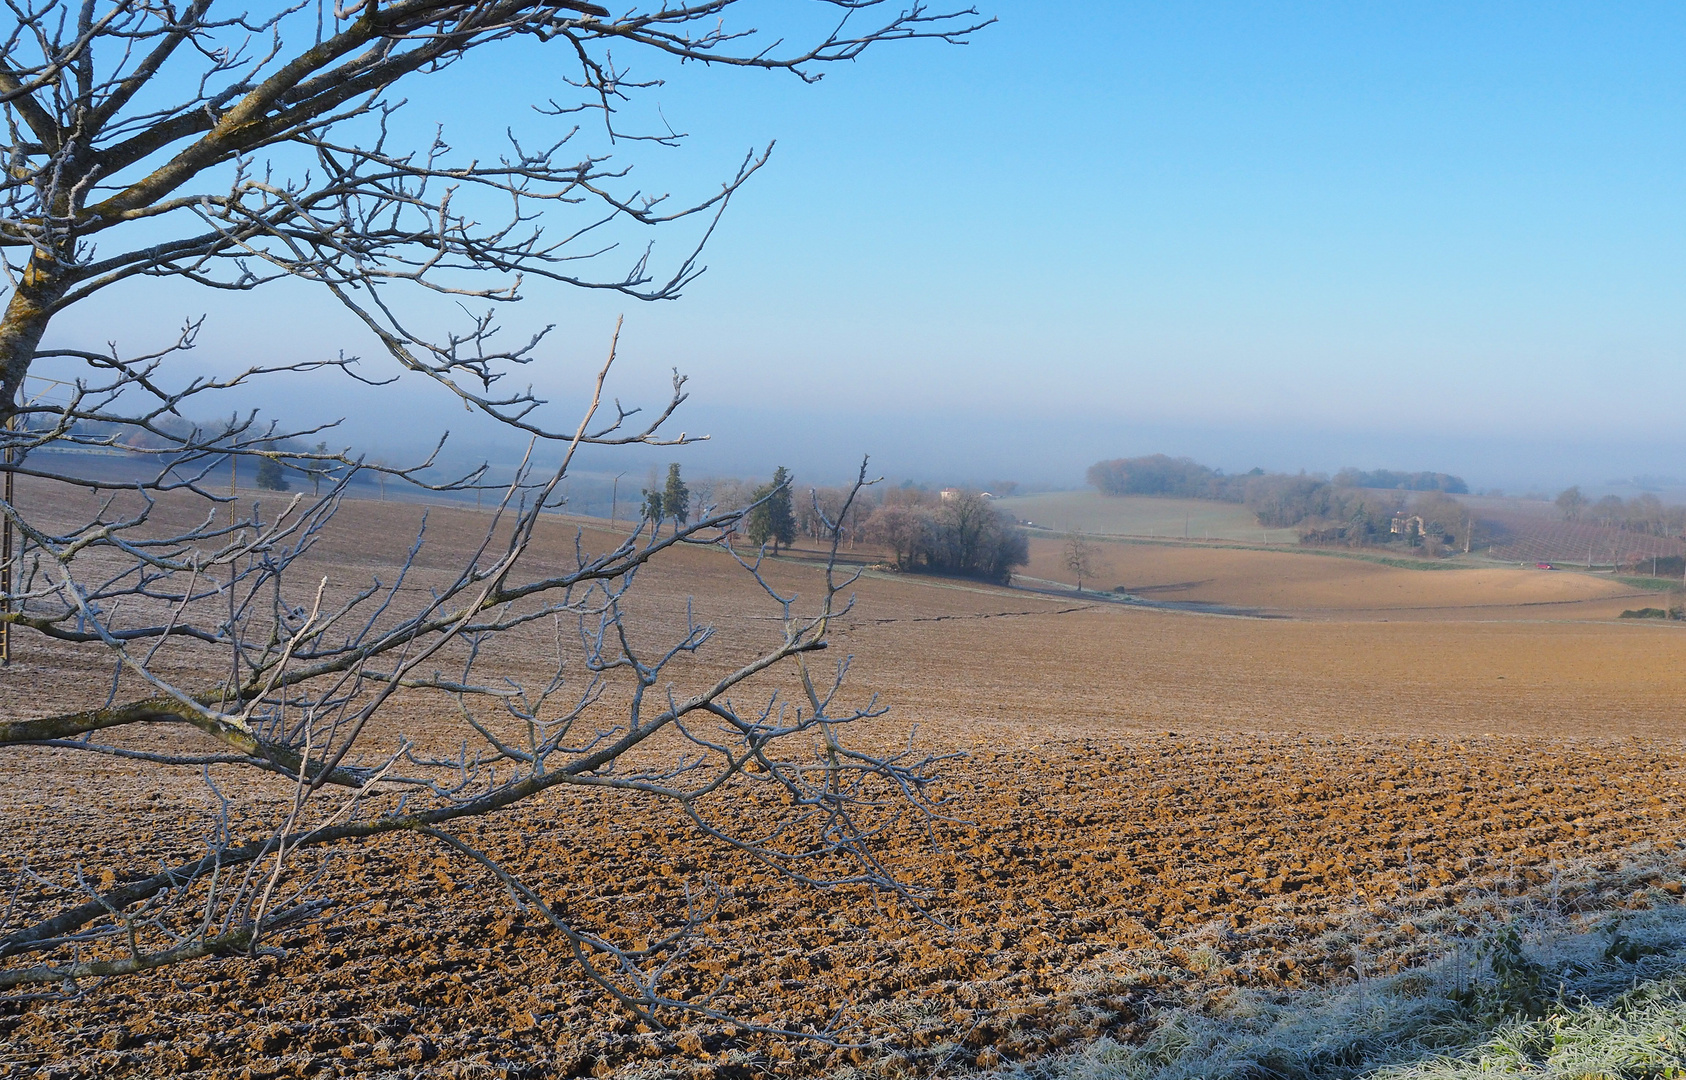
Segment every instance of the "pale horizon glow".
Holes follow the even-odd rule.
[[[1672,5],[1364,5],[1094,5],[1080,12],[1026,0],[985,5],[999,20],[962,49],[924,43],[879,48],[810,87],[765,73],[677,69],[640,105],[691,136],[682,150],[627,150],[651,189],[706,195],[750,148],[778,139],[770,165],[739,195],[705,256],[709,270],[679,301],[655,305],[535,283],[508,317],[512,336],[551,322],[559,328],[527,377],[567,408],[625,313],[618,393],[657,406],[670,367],[691,375],[694,405],[678,422],[714,438],[680,457],[692,471],[754,475],[787,463],[817,483],[838,479],[867,451],[892,475],[932,480],[1077,486],[1094,459],[1155,452],[1184,454],[1218,467],[1330,471],[1345,465],[1455,471],[1476,486],[1595,485],[1635,474],[1686,475],[1679,416],[1686,401],[1686,216],[1679,193],[1686,174],[1686,11]],[[325,296],[297,286],[236,298],[145,281],[68,315],[55,338],[143,350],[191,314],[211,313],[195,366],[344,350],[388,365]],[[477,151],[486,101],[543,101],[543,50],[530,49],[405,90],[417,131],[444,122],[447,138]],[[348,413],[347,438],[405,452],[420,421],[459,424],[449,404],[403,390],[373,418],[364,392],[314,386],[261,401],[267,412]],[[543,126],[513,106],[496,118],[518,130]],[[657,258],[682,252],[684,231],[658,240]],[[755,21],[779,26],[780,6],[766,4]]]

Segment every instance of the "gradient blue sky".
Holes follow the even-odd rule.
[[[923,43],[884,47],[808,86],[764,72],[647,69],[670,79],[643,102],[691,137],[680,151],[631,150],[648,189],[706,193],[748,148],[778,139],[771,164],[741,193],[707,253],[708,273],[678,302],[653,306],[537,285],[511,325],[562,324],[536,383],[566,395],[624,310],[623,392],[648,397],[671,365],[692,374],[696,402],[684,426],[716,436],[688,459],[698,471],[757,473],[783,461],[815,480],[830,479],[866,450],[891,474],[946,481],[1004,478],[1075,486],[1095,458],[1166,450],[1225,467],[1331,470],[1346,465],[1449,469],[1484,487],[1590,483],[1637,473],[1686,475],[1686,214],[1686,8],[1678,4],[1083,4],[998,0],[983,9],[1000,20],[962,48]],[[412,120],[471,146],[503,123],[542,128],[509,105],[550,95],[549,53],[529,48],[460,70],[411,97]],[[213,315],[205,355],[335,347],[373,351],[308,293],[293,291],[275,307],[235,306]],[[136,293],[109,302],[139,326],[168,309]],[[349,393],[360,439],[398,438]],[[792,3],[762,3],[753,22],[789,26]],[[408,432],[436,413],[418,397]]]

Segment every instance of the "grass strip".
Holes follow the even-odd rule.
[[[1140,1046],[1102,1039],[1079,1050],[1001,1069],[994,1075],[1011,1080],[1192,1080],[1197,1077],[1248,1080],[1460,1080],[1500,1076],[1673,1080],[1686,1075],[1686,907],[1660,894],[1652,910],[1581,915],[1535,913],[1489,929],[1430,966],[1334,988],[1283,992],[1237,991],[1216,1009],[1176,1011]]]
[[[1677,578],[1665,578],[1649,576],[1618,576],[1614,579],[1630,587],[1649,591],[1664,592],[1680,590],[1683,586],[1682,580]]]

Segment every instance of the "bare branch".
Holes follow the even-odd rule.
[[[55,850],[28,852],[0,921],[0,990],[59,986],[219,958],[229,964],[272,953],[277,929],[324,916],[345,898],[338,853],[419,833],[487,873],[569,945],[561,954],[629,1012],[660,1025],[680,1011],[726,1020],[713,998],[679,1000],[662,989],[712,910],[705,882],[690,883],[667,931],[637,942],[594,931],[449,827],[520,807],[547,790],[575,790],[674,815],[708,843],[813,887],[847,885],[922,900],[880,860],[880,839],[903,821],[941,818],[930,788],[939,756],[851,748],[847,728],[884,712],[843,689],[849,662],[816,663],[852,602],[837,554],[866,466],[834,514],[819,511],[832,552],[813,597],[800,597],[729,547],[743,509],[573,532],[571,554],[555,514],[582,446],[684,445],[697,437],[669,430],[688,393],[682,374],[649,410],[624,406],[611,394],[620,324],[576,414],[559,423],[542,397],[508,377],[544,356],[553,327],[509,333],[500,321],[532,278],[654,301],[677,298],[703,270],[702,253],[738,191],[768,164],[772,147],[748,152],[714,189],[680,198],[654,192],[611,154],[625,140],[678,146],[673,129],[632,130],[618,110],[660,79],[634,74],[610,54],[789,72],[804,82],[882,42],[927,38],[957,43],[983,23],[971,12],[885,7],[885,0],[813,0],[834,19],[802,45],[736,25],[737,0],[634,6],[619,15],[586,0],[420,0],[279,7],[257,16],[208,0],[170,5],[39,0],[9,6],[14,22],[0,47],[8,168],[0,180],[0,478],[0,633],[88,675],[81,695],[0,719],[0,753],[72,755],[164,777],[195,769],[211,801],[202,838],[139,848],[134,822],[115,817],[91,869]],[[380,344],[377,364],[347,354],[184,372],[205,316],[153,347],[53,340],[54,320],[112,286],[165,278],[241,293],[287,278],[320,288]],[[328,440],[335,423],[290,425],[220,403],[273,382],[332,376],[381,387],[405,372],[529,445],[512,479],[493,485],[488,464],[447,467],[445,431],[419,461],[388,465]],[[441,131],[412,145],[398,137],[402,93],[424,79],[443,83],[466,54],[534,40],[555,60],[556,84],[537,89],[536,135],[511,132],[493,157],[460,153]],[[742,577],[745,594],[768,607],[761,638],[726,662],[703,612],[639,619],[638,584],[677,548]],[[334,553],[359,513],[353,486],[373,478],[443,495],[496,492],[493,508],[458,512],[447,540],[426,516],[395,552]],[[650,238],[677,225],[690,233],[660,255]]]

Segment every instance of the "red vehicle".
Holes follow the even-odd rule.
[[[1534,565],[1536,569],[1545,570],[1555,570],[1555,566],[1548,562],[1538,562]]]

